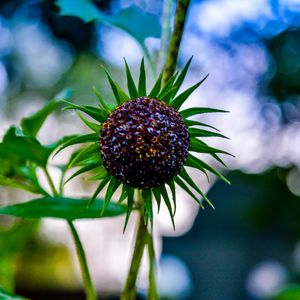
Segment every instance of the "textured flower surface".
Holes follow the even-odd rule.
[[[108,172],[123,183],[133,187],[147,189],[161,186],[169,181],[181,171],[188,155],[188,149],[190,144],[188,131],[180,114],[172,107],[167,106],[164,102],[146,97],[141,97],[125,102],[109,115],[108,120],[104,122],[100,138],[100,147],[104,165]]]
[[[90,206],[101,191],[106,187],[104,210],[117,190],[122,185],[122,190],[119,202],[127,201],[127,211],[125,228],[134,205],[134,189],[142,189],[143,203],[145,220],[153,222],[152,200],[155,199],[159,210],[162,198],[168,209],[174,226],[174,216],[176,209],[176,199],[175,184],[186,191],[203,208],[202,198],[212,206],[209,200],[189,175],[185,167],[196,168],[207,177],[209,171],[228,183],[226,178],[211,166],[191,153],[203,153],[211,156],[220,163],[225,165],[219,155],[229,153],[209,146],[203,139],[210,137],[217,137],[226,138],[215,128],[207,124],[189,118],[206,113],[227,112],[219,109],[203,107],[193,107],[181,111],[182,105],[194,91],[202,84],[206,77],[188,89],[178,94],[191,62],[191,58],[181,72],[177,72],[163,85],[161,72],[149,94],[146,90],[146,76],[143,59],[140,68],[139,84],[135,84],[129,68],[125,60],[128,94],[113,80],[106,70],[106,74],[116,100],[116,105],[108,104],[96,89],[93,89],[99,101],[99,106],[77,105],[67,102],[66,109],[73,109],[88,115],[90,120],[79,114],[80,119],[95,133],[74,136],[66,140],[56,152],[72,145],[85,143],[89,144],[73,154],[68,165],[69,168],[80,167],[68,180],[88,171],[92,171],[91,180],[99,181],[99,185],[91,198]],[[166,187],[170,189],[172,197],[170,198]]]

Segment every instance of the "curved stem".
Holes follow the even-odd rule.
[[[85,289],[86,295],[87,300],[96,300],[97,298],[95,289],[93,285],[89,270],[85,253],[83,247],[76,229],[71,221],[66,222],[68,223],[75,245],[78,258],[80,265],[83,281]],[[52,192],[53,196],[56,197],[61,196],[61,194],[57,192],[53,181],[48,171],[47,167],[44,167],[43,169],[46,176]]]
[[[70,228],[75,245],[78,258],[80,265],[84,285],[86,293],[87,300],[96,300],[97,298],[95,289],[93,285],[88,266],[85,253],[83,247],[76,229],[71,221],[68,221],[69,228]]]
[[[174,26],[173,32],[171,37],[170,44],[168,51],[165,65],[164,69],[164,73],[163,82],[166,83],[173,74],[176,67],[179,49],[184,28],[187,13],[190,2],[190,0],[178,0],[176,11]]]
[[[147,242],[148,232],[147,226],[144,221],[142,200],[140,199],[141,206],[138,226],[135,245],[131,263],[129,271],[125,285],[121,295],[121,300],[136,300],[136,283],[137,277],[141,262],[145,246]]]

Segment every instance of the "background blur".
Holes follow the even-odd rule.
[[[300,0],[194,0],[191,4],[178,62],[180,67],[194,54],[192,66],[185,83],[185,88],[210,72],[209,77],[198,91],[194,93],[187,105],[209,106],[230,110],[229,114],[209,116],[204,119],[230,137],[231,141],[211,140],[212,145],[232,153],[237,157],[226,161],[229,167],[228,176],[232,183],[231,187],[212,179],[208,187],[204,177],[197,180],[199,184],[206,187],[217,209],[200,211],[190,198],[181,191],[177,218],[177,231],[173,233],[167,213],[163,211],[157,218],[155,233],[160,262],[158,283],[162,299],[241,300],[270,299],[283,289],[300,282]],[[18,123],[21,117],[34,111],[64,88],[69,87],[74,90],[73,101],[79,103],[96,103],[91,89],[94,84],[110,100],[109,89],[100,65],[106,65],[119,81],[124,84],[123,56],[136,72],[143,53],[139,45],[124,31],[103,23],[85,23],[78,18],[60,15],[53,1],[31,0],[1,0],[0,6],[0,136],[12,124]],[[13,288],[10,278],[16,277],[16,289],[18,293],[33,299],[83,299],[74,251],[63,221],[47,220],[40,226],[31,221],[21,221],[0,217],[0,285],[9,289]],[[78,225],[92,268],[92,273],[100,293],[113,300],[118,294],[127,271],[134,221],[126,234],[122,235],[123,218],[109,220],[82,222]],[[41,140],[50,142],[63,134],[83,132],[83,128],[72,113],[59,112],[48,120],[40,136]],[[163,0],[106,1],[95,1],[99,9],[108,14],[115,13],[133,4],[160,19],[163,9]],[[29,194],[0,188],[0,205],[31,199]],[[69,193],[90,195],[92,188],[81,179],[67,189]],[[160,38],[148,37],[145,42],[152,56],[156,57],[160,47]],[[140,282],[140,298],[144,298],[144,276],[142,271]],[[131,19],[133,26],[142,26],[139,20]]]

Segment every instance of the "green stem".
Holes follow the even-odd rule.
[[[68,221],[68,223],[76,248],[77,255],[79,260],[84,285],[86,293],[87,300],[96,300],[97,298],[95,289],[93,285],[89,270],[85,253],[81,242],[78,234],[74,225],[71,221]]]
[[[145,246],[147,242],[148,231],[147,226],[144,221],[143,212],[143,208],[142,201],[140,201],[141,205],[139,220],[134,250],[130,267],[126,282],[120,298],[122,300],[136,300],[136,283],[137,277],[141,262]]]
[[[170,44],[168,51],[165,65],[164,69],[164,73],[163,82],[165,83],[170,79],[173,74],[176,67],[179,49],[184,28],[186,18],[188,9],[190,2],[190,0],[178,0],[176,11],[174,26],[173,32],[171,37]]]
[[[71,221],[66,222],[68,223],[75,245],[78,258],[80,265],[82,276],[86,294],[86,299],[89,300],[96,300],[97,298],[95,289],[93,285],[89,270],[85,253],[83,247],[76,229]],[[43,168],[43,169],[46,176],[52,192],[53,196],[56,197],[61,196],[61,194],[57,192],[53,181],[46,167]]]
[[[148,247],[149,265],[149,282],[147,299],[150,300],[157,300],[159,299],[157,289],[155,277],[155,253],[153,243],[153,238],[152,234],[149,233],[148,235],[148,239],[147,243]]]

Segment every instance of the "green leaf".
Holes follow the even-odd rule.
[[[127,186],[125,186],[126,191],[127,195],[127,204],[126,215],[125,222],[123,230],[123,234],[125,232],[129,219],[130,216],[133,208],[134,202],[134,188]]]
[[[189,127],[196,126],[208,127],[217,131],[219,131],[218,129],[210,125],[203,123],[193,120],[189,120],[187,119],[185,120],[184,121],[185,125]]]
[[[93,176],[88,179],[88,180],[95,181],[102,180],[108,176],[108,173],[104,166],[102,166],[98,167],[98,168],[94,170],[94,174],[95,173],[97,174]]]
[[[272,296],[272,300],[296,300],[300,299],[300,285],[297,285],[293,284],[295,285],[291,285],[284,289],[277,295],[273,298]]]
[[[159,95],[159,99],[162,100],[167,103],[170,103],[171,99],[172,101],[172,96],[174,93],[174,89],[175,91],[176,87],[172,87],[163,94],[162,93],[160,97]]]
[[[152,188],[152,192],[157,203],[158,209],[158,213],[160,209],[161,200],[161,196],[160,189],[158,188]]]
[[[184,190],[199,204],[201,208],[205,208],[204,207],[202,203],[194,194],[188,187],[180,178],[179,176],[175,176],[174,179],[174,180],[177,184],[180,187]]]
[[[100,133],[101,127],[100,125],[92,122],[83,117],[80,113],[77,113],[80,118],[87,126],[88,127],[94,131],[94,132],[99,133]]]
[[[163,185],[160,189],[161,194],[168,209],[171,219],[173,227],[174,231],[175,229],[174,216],[173,216],[171,203],[170,202],[168,194],[165,186]]]
[[[191,137],[219,137],[229,139],[229,138],[219,133],[214,132],[205,130],[203,129],[193,128],[189,128],[188,130],[190,138]]]
[[[89,134],[76,136],[75,137],[68,140],[59,147],[54,156],[55,156],[61,151],[69,146],[70,146],[83,143],[97,142],[99,138],[99,135],[95,133],[91,133],[93,134]]]
[[[214,209],[214,207],[210,200],[207,197],[200,189],[195,183],[184,168],[183,169],[179,174],[179,176],[187,182],[191,187],[197,191],[210,206]]]
[[[50,150],[40,144],[34,137],[26,136],[17,128],[13,126],[7,131],[3,139],[3,141],[0,145],[0,156],[5,157],[9,156],[14,157],[18,159],[28,160],[36,163],[40,166],[45,166],[49,157],[51,153]]]
[[[142,190],[142,195],[144,203],[144,221],[146,225],[148,224],[148,220],[150,220],[151,228],[153,228],[153,210],[152,206],[151,191],[152,190],[148,189],[146,190]]]
[[[96,199],[92,207],[87,208],[87,206],[89,199],[78,199],[62,197],[45,197],[43,198],[37,199],[24,203],[0,207],[0,215],[7,215],[28,218],[43,218],[47,217],[63,219],[71,221],[78,219],[85,219],[117,216],[125,213],[126,209],[124,206],[116,203],[110,203],[104,213],[100,216],[99,210],[100,212],[104,206],[104,201],[101,199]]]
[[[188,61],[182,70],[179,74],[178,77],[175,82],[174,85],[176,88],[173,95],[175,96],[180,88],[184,80],[188,70],[191,62],[193,58],[193,55]]]
[[[72,109],[81,111],[85,113],[97,121],[101,123],[105,122],[107,119],[107,114],[106,112],[101,110],[98,108],[92,106],[82,105],[84,106],[77,105],[67,101],[62,101],[66,104],[68,104],[68,106],[64,107],[64,110],[68,110]]]
[[[183,118],[187,118],[191,116],[200,114],[209,113],[226,113],[229,111],[217,109],[204,107],[194,107],[192,108],[191,108],[181,111],[180,114]]]
[[[81,168],[77,171],[70,177],[66,180],[64,184],[65,184],[71,180],[72,179],[79,175],[92,170],[100,166],[99,165],[98,163],[92,163],[90,164],[89,164]]]
[[[138,97],[138,92],[133,79],[129,68],[127,62],[125,58],[124,58],[126,69],[127,85],[129,94],[132,100]]]
[[[35,137],[42,126],[47,117],[60,106],[62,102],[61,100],[70,98],[73,92],[69,89],[65,89],[59,94],[55,96],[54,100],[51,100],[46,103],[43,107],[36,112],[29,116],[22,119],[21,122],[21,127],[23,132],[27,135],[29,135]]]
[[[97,90],[95,86],[93,86],[93,90],[98,100],[101,107],[106,113],[108,115],[109,115],[112,109],[109,106],[104,100],[100,93]]]
[[[147,95],[146,88],[146,76],[144,63],[144,59],[143,57],[141,62],[140,69],[140,73],[138,87],[138,94],[140,97],[145,96]]]
[[[105,199],[105,205],[103,207],[101,214],[103,214],[104,213],[106,208],[110,202],[112,198],[113,195],[121,184],[121,182],[115,178],[113,176],[110,181],[106,192]]]
[[[208,182],[209,182],[209,178],[207,173],[205,169],[206,168],[201,167],[198,163],[194,161],[196,160],[194,160],[192,155],[189,155],[185,163],[185,166],[187,166],[191,167],[196,168],[204,173],[206,177]]]
[[[26,300],[26,299],[20,296],[10,293],[7,292],[0,287],[0,299],[3,300]]]
[[[161,89],[162,80],[163,74],[163,70],[162,70],[159,75],[159,76],[154,85],[150,93],[149,92],[149,97],[152,98],[157,97]]]
[[[195,90],[203,83],[208,76],[207,74],[201,81],[189,88],[177,96],[171,103],[171,104],[175,109],[179,110],[182,105],[188,98],[193,92]]]
[[[122,191],[120,197],[118,201],[118,203],[121,203],[127,198],[126,185],[123,184],[122,187]]]
[[[191,154],[189,154],[189,157],[192,162],[193,166],[193,167],[197,168],[201,169],[200,170],[204,168],[205,169],[209,171],[214,174],[222,180],[229,184],[230,184],[230,181],[226,178],[220,173],[215,169],[200,159],[199,159]]]

